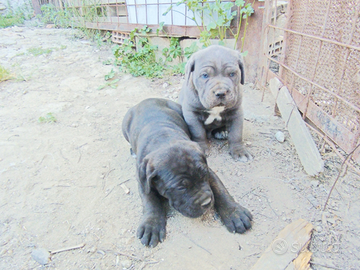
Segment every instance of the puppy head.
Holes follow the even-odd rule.
[[[209,173],[205,157],[203,153],[197,144],[193,142],[184,141],[167,148],[154,152],[145,157],[138,170],[141,187],[145,193],[156,192],[169,200],[170,205],[185,216],[194,218],[200,216],[208,210],[212,205],[214,200],[212,191],[208,181]]]
[[[221,46],[214,45],[193,54],[190,58],[185,68],[185,82],[190,89],[198,96],[201,103],[207,110],[217,106],[225,106],[225,108],[231,108],[241,101],[241,93],[240,84],[244,85],[244,68],[243,59],[240,53],[237,51]]]

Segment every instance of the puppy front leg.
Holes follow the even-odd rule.
[[[165,238],[166,234],[166,215],[163,203],[163,199],[157,194],[153,190],[147,195],[140,186],[140,193],[143,205],[143,215],[139,226],[137,232],[137,236],[141,241],[142,244],[146,246],[155,247],[159,242],[163,242]]]
[[[228,140],[230,153],[233,158],[242,162],[246,162],[252,160],[253,158],[249,151],[246,148],[243,143],[243,138],[242,140],[243,132],[243,122],[244,120],[242,108],[240,108],[236,113],[236,114],[234,118],[229,125],[229,127]]]
[[[209,179],[210,185],[214,195],[215,205],[214,203],[215,209],[220,216],[222,221],[228,230],[233,233],[243,233],[251,228],[251,224],[252,216],[250,212],[235,201],[216,174],[209,168],[209,172],[210,176]]]
[[[199,145],[205,154],[206,155],[210,154],[209,153],[209,148],[206,130],[203,126],[203,123],[200,122],[197,116],[193,113],[189,111],[185,111],[183,110],[184,119],[188,126],[189,130],[191,134],[191,139],[199,144]]]

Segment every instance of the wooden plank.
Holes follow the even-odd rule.
[[[301,252],[297,258],[291,263],[288,266],[285,270],[311,270],[310,265],[310,261],[312,256],[312,252],[311,252],[306,248],[305,250]]]
[[[135,28],[141,28],[145,25],[143,24],[120,23],[116,21],[111,22],[103,22],[95,23],[87,22],[86,25],[87,28],[97,29],[104,30],[109,30],[125,32],[131,32]],[[199,37],[200,32],[197,26],[182,26],[168,25],[164,25],[164,29],[168,36],[183,37]],[[150,33],[156,33],[156,31],[159,27],[159,25],[146,25],[153,31]]]
[[[302,219],[300,219],[286,226],[279,234],[271,244],[265,251],[256,263],[250,270],[290,270],[294,269],[301,270],[306,270],[310,269],[309,263],[312,253],[307,251],[307,247],[310,241],[313,228],[312,224]]]
[[[98,20],[99,23],[120,23],[122,24],[127,23],[127,17],[99,17]]]
[[[324,163],[314,142],[312,137],[301,116],[294,101],[291,96],[286,86],[282,87],[282,83],[276,78],[272,78],[269,83],[271,92],[276,99],[276,103],[281,113],[282,117],[287,125],[287,128],[294,144],[300,160],[307,174],[313,176],[317,175],[323,171]]]

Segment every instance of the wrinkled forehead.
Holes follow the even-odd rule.
[[[238,59],[237,55],[231,52],[222,50],[211,50],[207,52],[206,51],[201,53],[197,58],[195,62],[195,70],[198,70],[206,68],[224,69],[229,68],[234,68],[238,69],[239,68]]]

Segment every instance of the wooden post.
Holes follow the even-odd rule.
[[[32,0],[32,4],[34,9],[35,15],[41,15],[41,9],[40,5],[39,0]]]

